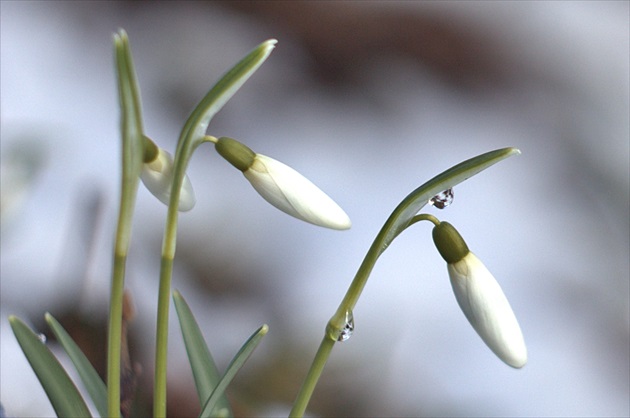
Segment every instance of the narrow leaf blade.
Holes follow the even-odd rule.
[[[173,298],[188,356],[195,382],[201,408],[209,397],[220,381],[221,376],[213,359],[197,323],[188,304],[183,297],[178,291],[173,291]],[[213,412],[220,410],[227,410],[229,416],[233,415],[230,404],[224,394],[218,401]]]
[[[191,136],[190,140],[195,141],[204,136],[209,123],[212,118],[236,92],[253,74],[269,56],[277,43],[276,39],[271,39],[262,43],[224,74],[221,78],[211,89],[192,112],[183,129],[182,136]]]
[[[121,113],[121,128],[123,148],[123,179],[133,184],[138,181],[143,161],[143,139],[142,114],[139,90],[128,37],[125,31],[121,30],[114,37],[116,60],[116,65]]]
[[[46,393],[57,415],[63,417],[74,417],[83,418],[92,416],[78,390],[61,365],[51,352],[31,329],[15,316],[10,316],[9,321],[13,331],[25,355]]]
[[[97,372],[82,351],[58,321],[50,314],[46,312],[45,318],[49,326],[57,339],[66,352],[73,363],[78,373],[98,412],[102,416],[107,416],[107,390],[105,384]]]
[[[269,56],[274,48],[277,41],[273,38],[262,43],[224,74],[221,78],[210,90],[193,110],[181,131],[174,157],[173,178],[169,207],[177,208],[182,184],[185,178],[187,166],[193,152],[203,141],[209,124],[214,115],[223,107],[236,92],[253,74]]]
[[[260,327],[244,344],[228,366],[225,373],[203,407],[200,418],[206,418],[211,417],[214,407],[228,386],[261,341],[268,331],[268,326],[265,324]]]
[[[447,189],[451,188],[508,157],[520,154],[520,150],[513,148],[504,148],[485,153],[467,160],[448,169],[434,177],[413,191],[398,205],[384,225],[375,243],[379,242],[378,254],[380,255],[389,245],[397,235],[401,233],[409,224],[412,219],[428,202],[430,198]]]

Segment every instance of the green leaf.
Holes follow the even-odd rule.
[[[107,410],[107,389],[105,384],[97,372],[82,351],[62,326],[50,313],[46,313],[45,318],[53,333],[72,361],[84,385],[100,415],[104,417],[108,415]]]
[[[142,121],[142,114],[140,100],[140,95],[128,38],[125,30],[121,30],[114,37],[116,65],[121,115],[122,153],[122,176],[121,207],[125,209],[125,221],[130,223],[136,198],[138,184],[143,162],[144,145]],[[123,234],[124,240],[120,240],[121,248],[117,248],[118,254],[126,254],[130,239],[130,227]]]
[[[210,417],[215,405],[223,395],[225,390],[238,372],[253,352],[262,339],[268,332],[268,326],[265,324],[260,327],[244,344],[228,366],[225,373],[203,407],[199,418],[205,418]]]
[[[187,166],[196,147],[203,143],[207,128],[212,118],[265,61],[275,46],[276,40],[271,39],[262,43],[224,74],[220,80],[216,83],[199,103],[192,112],[181,131],[174,157],[173,174],[173,181],[169,206],[169,211],[175,211],[178,207],[181,187],[186,173]],[[174,254],[174,244],[165,242],[167,254]],[[176,214],[171,214],[169,218],[174,218]]]
[[[188,305],[181,294],[177,291],[173,291],[173,298],[184,340],[195,382],[200,404],[200,408],[204,406],[204,402],[208,399],[220,380],[221,376],[213,359],[197,323]],[[218,401],[216,406],[212,412],[215,413],[221,410],[227,411],[229,416],[233,415],[230,404],[224,394]]]
[[[25,355],[46,393],[57,415],[61,417],[78,417],[83,418],[91,416],[89,410],[76,387],[56,358],[34,332],[19,319],[14,316],[10,316],[9,321],[13,331]]]
[[[467,160],[454,166],[434,177],[413,191],[400,203],[387,220],[375,242],[380,241],[378,249],[379,256],[386,249],[396,236],[402,232],[409,224],[414,216],[425,206],[432,197],[443,191],[453,187],[504,159],[514,155],[520,154],[520,150],[513,148],[504,148],[485,153]]]
[[[192,112],[183,129],[182,136],[190,137],[191,140],[197,140],[203,137],[211,119],[264,62],[274,48],[277,41],[273,38],[262,43],[253,50],[226,73],[222,77],[211,89]]]
[[[109,319],[107,360],[108,404],[108,415],[112,417],[120,417],[120,366],[122,315],[122,305],[126,259],[131,239],[133,212],[135,204],[140,174],[142,169],[144,145],[139,87],[136,78],[129,41],[126,32],[122,29],[114,36],[115,58],[121,114],[122,156],[122,168],[120,204],[116,232],[110,301],[110,315]]]
[[[123,140],[123,159],[130,164],[123,167],[130,168],[130,172],[140,172],[142,167],[144,142],[143,136],[142,115],[139,87],[137,82],[134,64],[128,37],[124,30],[120,30],[114,37],[115,52],[117,76],[119,92],[119,99],[121,111],[121,129]]]

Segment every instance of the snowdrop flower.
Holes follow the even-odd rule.
[[[169,205],[173,173],[173,157],[167,152],[161,148],[155,147],[157,151],[155,157],[152,161],[144,163],[141,173],[141,179],[148,190],[163,203]],[[190,181],[186,175],[181,188],[178,210],[183,212],[191,210],[194,206],[196,201],[193,189]]]
[[[254,152],[242,143],[230,138],[223,137],[218,139],[212,138],[218,153],[234,166],[240,170],[258,193],[271,204],[282,211],[301,220],[320,226],[338,230],[344,230],[351,227],[351,222],[348,216],[332,199],[306,178],[290,167],[272,158]]]
[[[527,351],[522,333],[516,318],[507,299],[496,280],[483,264],[468,248],[462,237],[453,226],[445,222],[440,222],[433,230],[433,238],[438,250],[447,263],[451,284],[458,303],[471,325],[490,349],[505,363],[515,368],[522,368],[527,363]]]

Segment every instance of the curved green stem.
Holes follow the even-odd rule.
[[[346,325],[347,313],[353,311],[356,304],[379,257],[388,247],[399,234],[411,225],[421,220],[428,220],[434,223],[439,221],[431,215],[416,215],[428,202],[431,198],[444,190],[451,188],[472,176],[502,160],[511,156],[521,154],[517,148],[504,148],[480,155],[456,165],[436,176],[419,187],[407,196],[395,209],[387,220],[370,247],[349,288],[335,313],[327,324],[325,337],[308,374],[305,383],[301,388],[294,405],[301,405],[291,413],[291,417],[301,417],[304,412],[319,377],[336,341],[336,336],[340,334]]]
[[[408,227],[420,221],[428,221],[434,224],[434,226],[435,226],[439,225],[440,221],[434,216],[429,214],[420,214],[415,216],[414,216],[409,223]]]
[[[173,180],[162,246],[162,255],[158,301],[158,311],[156,347],[154,395],[154,417],[166,417],[167,362],[168,328],[173,261],[175,257],[179,199],[181,187],[185,176],[187,166],[194,151],[201,143],[208,141],[205,135],[206,130],[211,119],[258,68],[270,54],[275,44],[276,40],[268,40],[257,47],[225,74],[206,95],[192,112],[185,124],[180,135],[174,158],[173,175]]]

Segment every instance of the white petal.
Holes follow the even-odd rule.
[[[148,190],[162,202],[167,205],[169,205],[172,179],[173,158],[169,153],[160,148],[158,156],[153,162],[143,164],[143,168],[141,174],[141,179]],[[190,180],[185,175],[180,192],[180,197],[178,207],[178,211],[187,211],[193,208],[196,202],[194,192]]]
[[[328,228],[342,230],[350,228],[351,222],[347,214],[328,196],[315,185],[292,168],[274,159],[263,155],[257,154],[251,167],[243,173],[260,195],[275,207],[292,216],[310,223]]]
[[[507,299],[496,280],[483,264],[473,253],[470,253],[457,263],[448,264],[448,269],[451,282],[456,298],[465,315],[473,327],[488,346],[499,358],[512,367],[519,368],[524,366],[527,361],[527,351],[520,327]]]

